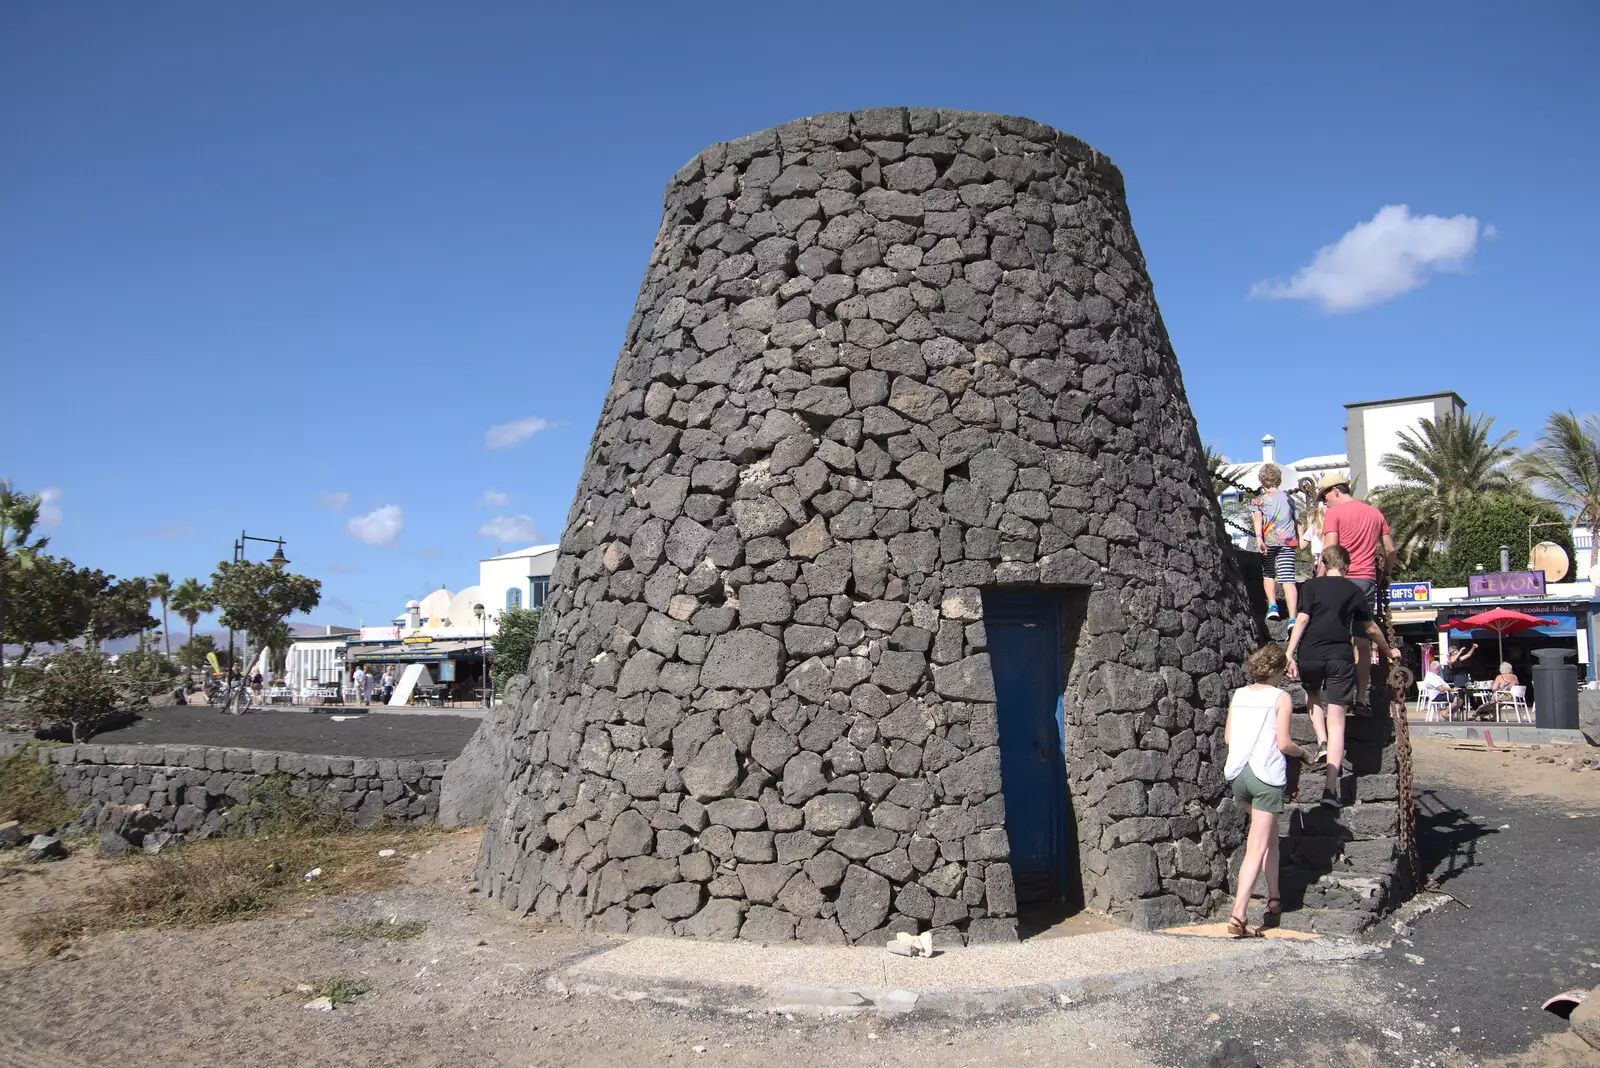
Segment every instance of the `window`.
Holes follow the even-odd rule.
[[[506,591],[505,604],[506,608],[520,608],[522,605],[522,591],[517,588],[511,588]]]
[[[548,595],[549,585],[549,575],[535,576],[531,578],[532,607],[539,608],[545,604]]]

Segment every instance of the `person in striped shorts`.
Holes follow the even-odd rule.
[[[1252,501],[1251,508],[1257,546],[1263,557],[1263,578],[1268,607],[1267,620],[1285,618],[1279,614],[1276,585],[1282,584],[1287,608],[1287,619],[1295,619],[1298,607],[1298,589],[1296,583],[1296,555],[1299,542],[1299,528],[1292,497],[1282,489],[1282,471],[1276,464],[1266,463],[1259,470],[1261,494]]]

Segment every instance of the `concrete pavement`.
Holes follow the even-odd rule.
[[[707,942],[644,936],[600,951],[550,978],[549,985],[559,993],[602,995],[626,1001],[650,1001],[690,1008],[835,1014],[871,1011],[896,1014],[916,1011],[962,1016],[1066,1004],[1228,969],[1275,960],[1328,961],[1364,957],[1378,952],[1359,943],[1276,930],[1267,939],[1233,940],[1218,936],[1223,926],[1215,923],[1183,933],[1112,930],[1058,938],[1036,938],[1017,943],[952,948],[929,958],[905,958],[875,947],[773,946],[741,942]]]

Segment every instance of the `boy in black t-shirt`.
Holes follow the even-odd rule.
[[[1345,715],[1356,694],[1356,668],[1351,636],[1364,630],[1388,658],[1392,655],[1381,630],[1373,620],[1364,590],[1344,575],[1350,563],[1350,554],[1343,546],[1329,546],[1320,556],[1326,575],[1306,581],[1301,590],[1299,609],[1287,649],[1290,678],[1300,678],[1307,692],[1312,722],[1319,741],[1319,758],[1326,754],[1326,784],[1320,800],[1325,807],[1340,808],[1338,781],[1344,755]]]

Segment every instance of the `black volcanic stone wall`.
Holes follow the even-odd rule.
[[[933,927],[946,941],[1015,938],[1016,901],[1004,820],[994,698],[979,593],[985,587],[1042,584],[1080,591],[1066,702],[1068,766],[1087,905],[1146,928],[1210,913],[1227,887],[1226,857],[1241,835],[1217,762],[1226,696],[1252,632],[1236,568],[1229,563],[1180,375],[1129,220],[1120,172],[1083,142],[1024,118],[925,109],[888,108],[815,116],[705,149],[668,183],[662,224],[564,532],[541,636],[518,703],[509,765],[477,866],[480,887],[512,908],[611,931],[844,942]]]

